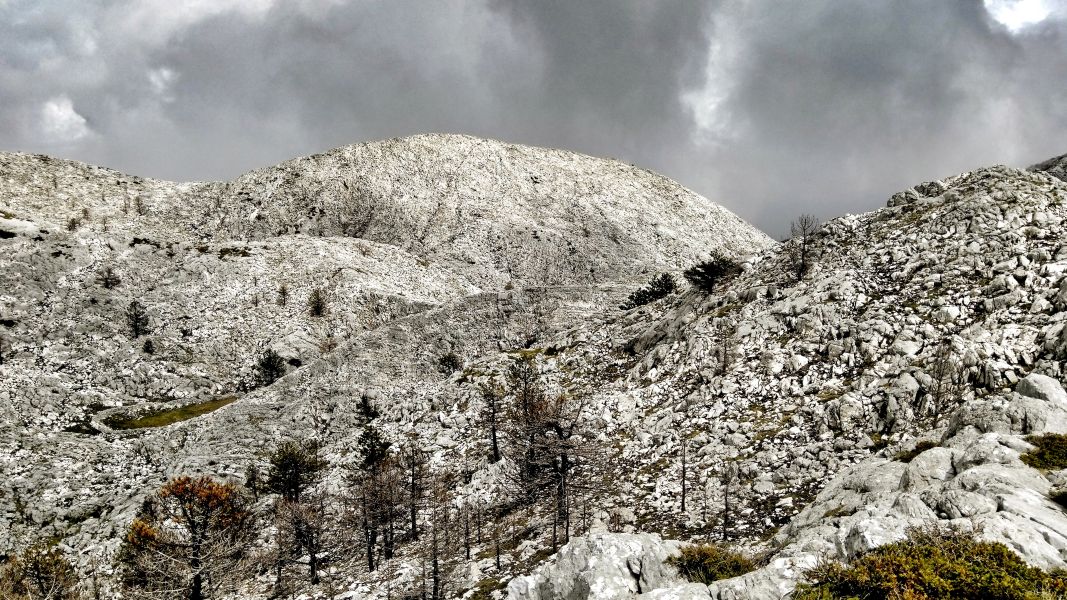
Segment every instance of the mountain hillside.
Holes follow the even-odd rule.
[[[1065,483],[1062,471],[1037,470],[1020,461],[1034,433],[1067,433],[1067,184],[1043,171],[990,167],[907,188],[871,214],[845,216],[811,228],[809,235],[777,245],[680,188],[667,195],[662,178],[615,163],[464,138],[421,137],[342,149],[253,173],[227,184],[142,183],[154,209],[103,229],[92,217],[71,231],[55,229],[64,214],[37,198],[6,201],[4,277],[5,356],[0,397],[11,407],[0,462],[11,477],[0,483],[0,529],[11,553],[40,536],[57,536],[82,571],[111,586],[124,534],[148,495],[178,474],[204,474],[246,484],[250,465],[266,471],[272,449],[285,440],[312,440],[328,466],[314,487],[330,530],[326,575],[315,584],[306,577],[312,557],[300,549],[283,561],[273,493],[255,497],[257,561],[227,582],[231,598],[291,593],[312,597],[387,598],[434,588],[449,598],[784,598],[818,558],[846,559],[902,536],[907,526],[944,522],[977,526],[1040,568],[1067,568],[1064,510],[1050,498]],[[662,561],[687,541],[722,541],[764,557],[765,566],[737,580],[686,586]],[[738,265],[711,289],[689,287],[625,311],[618,304],[652,273],[690,267],[713,251],[726,252]],[[219,410],[161,427],[121,429],[122,420],[171,405],[239,395]],[[147,304],[158,349],[150,355],[123,331],[121,311],[135,297]],[[586,238],[572,258],[541,263],[521,259],[551,240]],[[255,383],[255,359],[270,345],[290,361],[277,381]],[[367,220],[354,220],[338,204],[346,183],[375,210]],[[579,218],[560,196],[574,178],[591,190]],[[18,156],[15,181],[48,182],[30,157]],[[329,313],[309,317],[305,298],[316,286],[328,291]],[[94,283],[105,259],[118,265],[124,283],[108,289]],[[372,490],[389,490],[385,513],[366,509]],[[402,192],[387,185],[399,165],[412,172]],[[429,202],[425,195],[426,181],[437,181],[444,200]],[[277,286],[287,280],[293,292],[285,307],[277,304]],[[530,405],[552,415],[530,427]],[[368,165],[365,178],[332,175]],[[544,156],[535,181],[529,178],[533,156]],[[114,177],[85,167],[90,182]],[[512,190],[499,207],[491,190]],[[458,216],[481,210],[484,222]],[[542,219],[536,238],[527,219]]]
[[[254,172],[228,183],[180,184],[143,179],[73,162],[20,154],[0,154],[1,315],[4,320],[3,351],[12,372],[0,389],[12,420],[56,430],[91,431],[88,420],[115,407],[157,402],[206,400],[245,391],[252,383],[255,362],[271,347],[295,367],[319,356],[324,349],[397,318],[482,295],[535,287],[584,286],[589,293],[555,294],[543,313],[563,310],[574,316],[616,303],[633,287],[658,271],[680,269],[716,249],[739,256],[767,247],[771,240],[727,211],[660,176],[612,161],[459,136],[430,135],[347,147]],[[147,336],[127,340],[126,310],[134,299],[145,307]],[[472,351],[489,339],[454,331],[439,353]],[[512,343],[535,332],[535,326],[492,332]],[[323,297],[325,315],[308,316],[308,299],[317,289]],[[153,343],[150,356],[141,348],[147,339]]]

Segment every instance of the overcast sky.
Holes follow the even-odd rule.
[[[456,0],[0,0],[0,149],[50,153],[146,176],[180,180],[228,179],[256,167],[345,144],[425,132],[458,132],[613,157],[665,173],[780,238],[792,217],[804,211],[825,218],[879,207],[891,193],[915,183],[998,162],[1020,167],[1067,151],[1067,0],[720,0]]]

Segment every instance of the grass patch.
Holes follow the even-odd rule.
[[[161,427],[197,417],[219,409],[237,400],[237,396],[227,396],[211,401],[197,404],[193,404],[173,409],[154,412],[135,418],[109,418],[105,423],[113,429],[122,430]]]
[[[897,453],[894,458],[896,460],[905,463],[909,463],[920,454],[932,448],[939,447],[939,443],[929,440],[925,440],[917,443],[913,449]]]
[[[494,591],[505,589],[506,581],[501,581],[494,578],[486,578],[479,581],[473,589],[473,594],[468,598],[471,600],[490,600]]]
[[[755,570],[757,566],[753,560],[741,553],[717,544],[704,544],[682,547],[680,555],[667,558],[667,563],[675,567],[681,576],[692,582],[702,583],[706,585],[719,580],[738,576]]]
[[[880,433],[876,432],[871,432],[868,436],[872,442],[872,452],[877,452],[886,448],[890,444],[889,440]]]
[[[1044,470],[1051,470],[1067,468],[1067,435],[1057,434],[1043,434],[1045,435],[1029,436],[1026,440],[1037,447],[1019,457],[1024,463],[1034,468]]]
[[[1028,565],[1016,554],[1003,544],[979,540],[975,532],[964,532],[957,529],[932,527],[910,530],[906,539],[879,547],[857,558],[848,565],[832,562],[821,564],[806,572],[807,583],[801,585],[794,596],[794,600],[826,600],[860,598],[870,599],[951,600],[1036,600],[1040,598],[1061,597],[1067,590],[1067,575],[1061,571],[1049,573]]]

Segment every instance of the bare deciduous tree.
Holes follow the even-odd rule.
[[[307,494],[300,502],[279,499],[276,509],[277,543],[281,552],[288,548],[306,553],[308,557],[308,577],[311,584],[319,584],[321,560],[330,533],[336,531],[327,509],[328,504],[325,494]]]
[[[491,379],[490,381],[479,388],[484,403],[481,415],[482,421],[488,429],[490,446],[490,463],[500,462],[501,456],[499,438],[499,428],[503,410],[501,405],[504,391]]]
[[[720,476],[723,492],[723,511],[721,516],[722,540],[728,540],[730,536],[730,530],[732,523],[732,508],[731,503],[733,491],[733,487],[738,477],[738,469],[737,464],[731,461],[726,463],[721,472]]]
[[[78,588],[79,582],[77,574],[69,560],[58,548],[41,543],[29,547],[0,567],[0,598],[7,600],[76,600],[83,597]]]
[[[534,503],[546,493],[550,494],[554,502],[553,541],[558,542],[560,527],[565,541],[570,538],[571,526],[570,500],[577,473],[594,465],[598,458],[598,447],[584,432],[587,394],[562,392],[551,396],[544,393],[534,361],[524,359],[515,362],[509,372],[512,400],[507,410],[506,428],[508,452],[514,467],[511,478],[523,502]]]
[[[946,338],[939,343],[935,351],[930,368],[929,374],[931,382],[928,392],[931,412],[934,427],[939,426],[941,420],[953,405],[959,403],[962,390],[962,375],[955,352],[950,340]]]
[[[811,241],[819,226],[819,221],[813,216],[809,214],[802,214],[795,220],[791,222],[790,231],[793,242],[790,247],[793,265],[797,279],[801,279],[808,272],[810,265]]]
[[[183,476],[172,480],[147,501],[140,514],[130,526],[119,559],[122,571],[122,583],[126,594],[134,598],[182,598],[186,600],[202,600],[236,583],[238,572],[235,568],[244,556],[251,538],[252,522],[246,497],[232,484],[219,482],[208,477],[194,478]]]

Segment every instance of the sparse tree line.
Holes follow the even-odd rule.
[[[199,475],[173,478],[145,501],[129,527],[116,560],[118,582],[127,598],[206,600],[251,584],[270,588],[273,597],[285,597],[312,584],[334,589],[336,565],[360,563],[365,571],[376,571],[395,557],[418,567],[416,575],[389,592],[395,597],[440,600],[460,593],[452,573],[463,561],[493,556],[498,571],[518,540],[531,534],[530,516],[543,507],[542,532],[556,547],[589,525],[588,503],[576,501],[590,491],[601,456],[586,425],[584,396],[550,391],[541,378],[535,358],[522,358],[507,367],[502,385],[492,378],[474,390],[481,401],[482,464],[497,464],[506,475],[493,498],[474,499],[456,493],[474,477],[469,466],[435,464],[416,441],[389,441],[377,427],[378,410],[366,396],[358,403],[362,424],[354,457],[332,465],[323,455],[321,443],[314,439],[283,441],[246,469],[243,483]],[[67,557],[55,546],[33,546],[3,566],[1,588],[13,598],[83,599],[92,596]],[[334,472],[328,487],[324,475]]]

